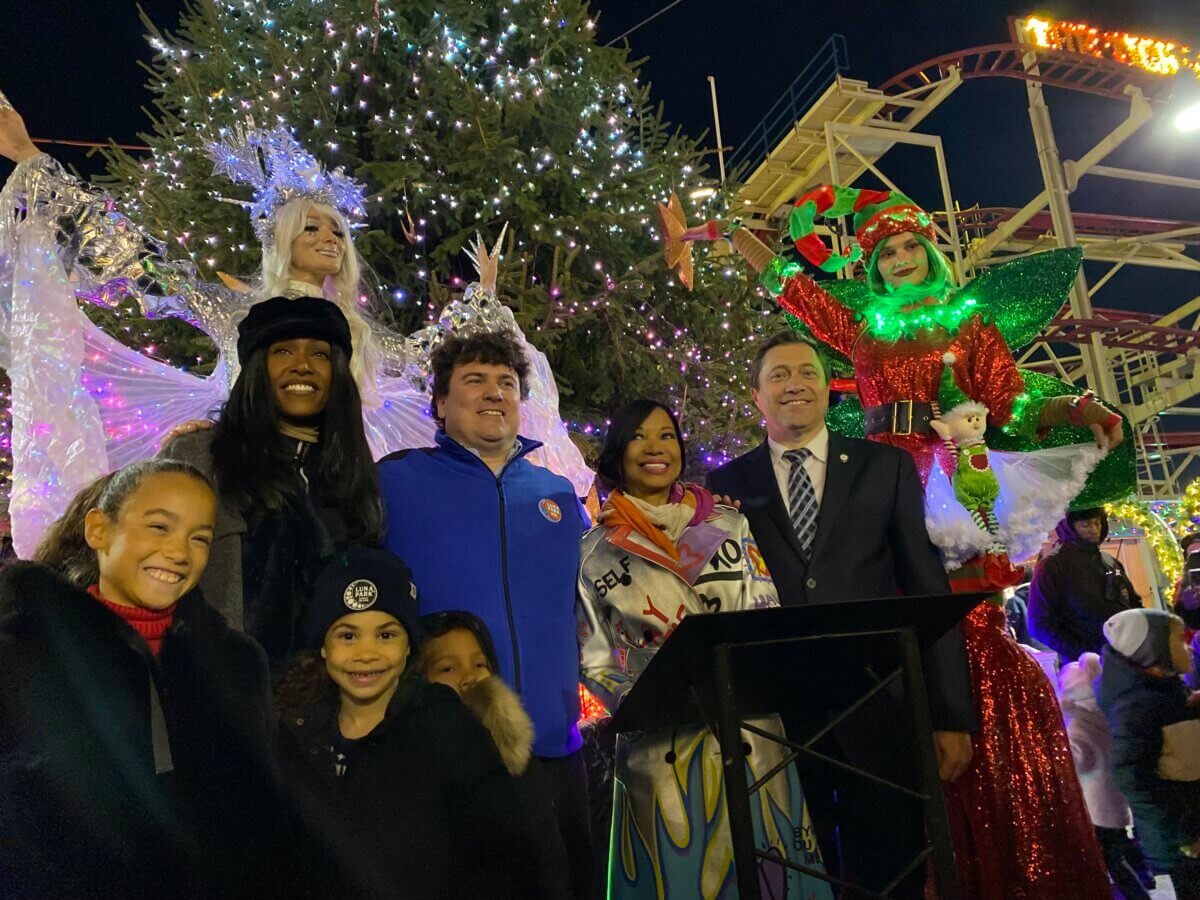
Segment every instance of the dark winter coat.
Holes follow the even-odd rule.
[[[265,658],[253,641],[230,629],[197,590],[180,599],[158,657],[129,625],[87,593],[42,564],[16,563],[0,572],[0,815],[0,891],[4,896],[173,897],[245,895],[266,890],[256,874],[281,867],[265,843],[279,836],[275,784],[268,758],[273,717]]]
[[[337,709],[336,697],[283,717],[279,757],[296,818],[314,846],[309,853],[313,895],[457,900],[464,897],[524,898],[537,896],[537,867],[530,824],[522,813],[521,798],[486,729],[449,688],[411,676],[400,685],[381,724],[349,750],[345,775],[336,776],[332,749]]]
[[[1155,677],[1110,648],[1103,651],[1103,671],[1097,683],[1096,700],[1108,719],[1112,738],[1112,758],[1117,785],[1129,803],[1134,816],[1135,829],[1147,860],[1159,872],[1169,871],[1183,860],[1179,847],[1198,836],[1186,832],[1200,814],[1197,798],[1200,782],[1167,781],[1159,776],[1159,764],[1163,754],[1165,738],[1171,728],[1200,716],[1200,711],[1187,705],[1188,691],[1179,677]]]
[[[222,493],[213,471],[212,452],[214,430],[206,429],[177,436],[160,451],[159,456],[189,462],[213,481],[219,500],[211,553],[201,584],[207,594],[224,602],[218,608],[232,626],[252,636],[264,648],[272,665],[280,665],[304,645],[301,626],[314,579],[330,556],[345,543],[346,525],[339,511],[321,502],[320,461],[323,445],[294,441],[295,489],[283,514],[260,520]]]
[[[1109,617],[1124,610],[1140,608],[1142,603],[1119,561],[1101,550],[1099,545],[1081,538],[1064,518],[1055,529],[1059,545],[1038,563],[1035,569],[1028,598],[1028,622],[1031,635],[1065,659],[1072,662],[1085,652],[1101,653],[1105,646],[1103,626]],[[1105,520],[1101,540],[1107,537],[1108,527]]]
[[[521,814],[529,824],[536,854],[538,892],[535,896],[544,900],[561,900],[570,896],[568,858],[551,797],[550,783],[540,761],[532,754],[533,724],[516,694],[498,676],[491,676],[473,684],[463,692],[462,699],[467,708],[479,718],[490,734],[510,775],[515,779],[522,805]]]

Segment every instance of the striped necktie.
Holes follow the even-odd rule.
[[[806,448],[785,451],[783,455],[789,462],[791,467],[788,479],[788,498],[791,521],[806,559],[810,556],[817,528],[818,504],[813,483],[803,463],[813,454]]]

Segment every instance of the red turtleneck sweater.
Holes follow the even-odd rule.
[[[165,635],[172,623],[176,604],[159,611],[117,604],[107,600],[100,595],[98,584],[93,584],[88,588],[88,592],[129,625],[145,640],[154,656],[158,655]]]

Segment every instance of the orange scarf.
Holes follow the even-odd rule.
[[[659,548],[675,562],[680,561],[679,551],[669,536],[646,516],[638,506],[625,497],[620,490],[614,490],[609,496],[602,511],[605,527],[613,527],[628,526]]]

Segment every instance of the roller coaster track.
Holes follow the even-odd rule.
[[[1174,355],[1187,355],[1189,351],[1200,352],[1200,331],[1156,324],[1157,315],[1125,310],[1093,309],[1094,317],[1087,319],[1074,319],[1065,315],[1069,310],[1065,308],[1043,331],[1041,340],[1078,344],[1089,344],[1092,334],[1099,334],[1106,347]]]
[[[908,69],[880,85],[883,94],[897,96],[924,89],[949,77],[954,69],[962,80],[986,77],[1003,77],[1039,82],[1045,85],[1090,93],[1117,99],[1125,98],[1127,86],[1136,86],[1150,100],[1164,100],[1171,89],[1171,80],[1115,61],[1062,50],[1037,47],[1026,44],[1007,43],[980,46],[943,55]]]

